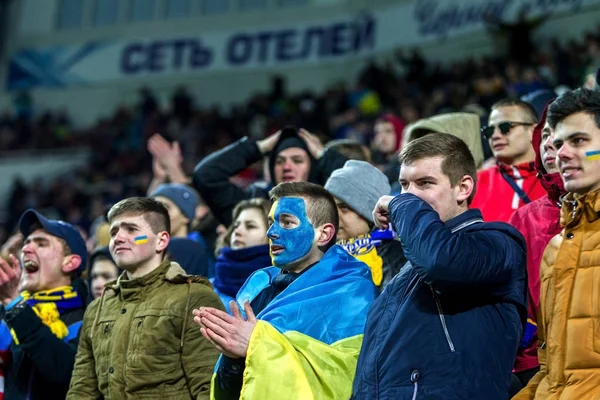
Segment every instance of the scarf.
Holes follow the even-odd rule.
[[[67,336],[69,332],[65,323],[60,319],[60,315],[65,312],[84,307],[84,302],[78,293],[73,290],[72,286],[65,286],[32,294],[24,290],[21,295],[46,326],[48,326],[54,335],[61,339]],[[16,345],[20,344],[15,333],[11,328],[11,334]]]
[[[42,321],[44,325],[48,326],[54,335],[61,339],[65,339],[69,334],[69,329],[66,325],[60,318],[61,314],[68,311],[84,307],[84,302],[81,296],[74,290],[72,286],[64,286],[53,289],[32,294],[26,291],[21,293],[23,300],[27,302]],[[19,341],[13,329],[9,329],[3,321],[0,325],[0,400],[4,399],[4,365],[9,363],[11,355],[10,346],[13,342],[19,346]]]
[[[392,240],[396,237],[391,225],[386,230],[376,229],[369,233],[345,240],[338,241],[337,244],[345,249],[352,256],[368,265],[371,270],[373,283],[379,287],[383,280],[383,260],[377,251],[377,247],[381,245],[384,240]]]
[[[271,266],[271,260],[269,252],[269,245],[261,245],[235,250],[228,247],[223,248],[217,258],[215,266],[215,278],[213,283],[219,292],[231,297],[235,297],[242,286],[251,274],[260,269]]]

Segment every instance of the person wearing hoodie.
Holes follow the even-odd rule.
[[[482,129],[482,134],[489,142],[496,161],[496,166],[479,171],[477,176],[478,184],[472,207],[480,209],[486,221],[508,222],[515,210],[545,195],[546,192],[536,177],[537,172],[534,166],[535,152],[531,145],[533,131],[533,127],[537,124],[538,118],[536,111],[530,104],[521,100],[505,99],[494,104],[488,120],[488,125]]]
[[[403,144],[403,133],[405,128],[405,124],[401,119],[390,113],[386,113],[379,117],[376,121],[374,127],[374,131],[375,135],[372,144],[372,163],[385,172],[389,170],[393,170],[397,164],[397,155]],[[390,183],[397,179],[397,173],[390,181]]]
[[[412,141],[428,134],[445,133],[450,134],[459,138],[467,145],[473,156],[477,170],[482,166],[484,159],[484,154],[480,131],[480,117],[474,113],[464,112],[457,112],[453,113],[442,114],[427,118],[423,118],[414,123],[407,126],[404,134],[402,148]],[[400,170],[400,164],[396,161],[396,167],[391,176],[389,176],[392,187],[392,194],[400,194],[401,188],[397,180]]]
[[[271,205],[267,199],[255,198],[241,201],[233,210],[233,223],[228,229],[222,239],[221,247],[217,249],[217,261],[215,267],[215,277],[213,281],[214,290],[220,297],[229,313],[229,302],[234,299],[244,283],[256,270],[272,266],[267,235],[268,221],[268,216]]]
[[[372,213],[380,197],[388,195],[391,189],[386,176],[378,169],[368,162],[356,160],[348,160],[344,167],[333,172],[325,185],[325,189],[332,194],[335,200],[339,216],[339,228],[337,234],[337,244],[341,246],[351,255],[368,265],[371,271],[373,281],[380,291],[384,289],[387,284],[400,270],[407,260],[404,256],[401,243],[395,239],[394,229],[376,229],[372,220]]]
[[[566,194],[561,176],[556,166],[556,149],[553,144],[554,134],[546,119],[546,111],[544,111],[538,124],[534,129],[532,144],[536,153],[535,164],[539,181],[546,191],[546,195],[518,209],[510,218],[509,223],[520,231],[526,240],[527,248],[528,294],[528,321],[523,339],[518,350],[513,374],[518,378],[511,389],[511,395],[515,395],[519,390],[523,388],[539,369],[539,364],[537,354],[537,326],[540,297],[540,265],[543,253],[550,240],[561,232],[560,219],[560,213],[561,197]]]
[[[100,297],[90,304],[84,316],[76,359],[67,400],[94,400],[102,398],[123,398],[125,392],[129,398],[209,399],[212,372],[220,353],[202,336],[193,321],[192,309],[204,306],[225,310],[207,279],[186,274],[183,268],[165,256],[170,239],[170,221],[168,212],[164,206],[153,198],[125,198],[111,208],[107,218],[110,225],[110,252],[118,267],[125,270],[116,281],[111,282]]]
[[[600,229],[600,93],[588,89],[580,88],[561,94],[548,108],[547,119],[554,135],[553,144],[556,148],[556,164],[568,193],[562,197],[560,216],[561,232],[551,239],[542,256],[540,267],[541,285],[538,321],[538,356],[541,369],[513,399],[518,400],[532,399],[543,400],[600,399],[600,317]]]
[[[240,201],[256,197],[269,198],[268,193],[271,186],[284,182],[308,182],[323,185],[334,170],[343,166],[347,158],[333,149],[326,149],[317,137],[304,129],[299,130],[294,127],[286,127],[265,139],[258,141],[246,137],[204,158],[195,168],[193,175],[194,185],[217,219],[226,226],[232,225],[232,210]],[[251,185],[246,191],[229,181],[231,178],[260,160],[269,155],[268,168],[271,181],[266,185]]]

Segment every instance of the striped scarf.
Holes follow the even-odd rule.
[[[64,322],[60,319],[60,315],[71,310],[82,308],[84,305],[83,299],[75,292],[71,286],[64,286],[55,289],[34,293],[32,294],[26,291],[21,293],[23,300],[27,302],[45,325],[49,327],[53,334],[62,339],[66,338],[69,334],[69,329]],[[4,400],[5,377],[4,368],[10,361],[11,357],[10,346],[14,342],[16,346],[20,344],[14,331],[8,327],[3,320],[0,324],[0,400]]]

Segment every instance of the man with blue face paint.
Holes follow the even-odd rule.
[[[271,398],[302,399],[349,398],[368,308],[376,296],[377,290],[372,281],[369,267],[334,244],[338,227],[338,214],[334,199],[323,187],[305,182],[281,183],[269,193],[274,201],[269,217],[270,225],[267,233],[274,267],[259,270],[250,277],[230,305],[233,316],[208,307],[194,310],[195,319],[205,337],[210,340],[223,355],[217,366],[211,389],[211,399],[267,399]],[[239,305],[244,307],[245,315],[240,312]]]

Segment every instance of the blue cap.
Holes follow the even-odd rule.
[[[80,270],[86,268],[87,256],[87,249],[85,241],[77,229],[72,225],[63,221],[57,220],[50,220],[46,218],[34,209],[27,209],[22,215],[19,221],[19,229],[23,236],[26,237],[31,234],[33,225],[38,224],[46,231],[50,234],[61,239],[65,240],[70,249],[73,254],[79,255],[81,259]]]
[[[151,193],[150,197],[154,197],[161,196],[169,199],[180,209],[182,213],[190,222],[194,220],[196,207],[199,205],[199,198],[195,191],[187,185],[176,183],[171,183],[169,184],[161,184]]]

